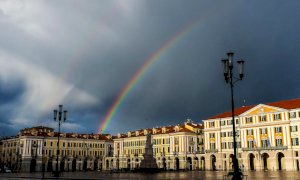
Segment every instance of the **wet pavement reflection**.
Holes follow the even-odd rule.
[[[181,171],[179,172],[172,172],[150,173],[121,173],[99,172],[66,172],[62,173],[60,179],[124,179],[122,180],[131,179],[160,179],[164,180],[187,179],[209,179],[207,180],[223,179],[227,172],[223,171]],[[260,171],[258,172],[254,171],[252,172],[244,172],[245,176],[245,179],[253,180],[268,179],[274,179],[283,180],[287,179],[292,180],[300,180],[300,172],[278,171],[270,171],[264,172]],[[0,179],[42,179],[42,173],[0,173]],[[51,173],[45,173],[45,179],[59,179],[57,178],[53,177]]]

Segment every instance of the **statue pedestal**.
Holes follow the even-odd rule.
[[[158,171],[158,167],[156,161],[156,160],[153,156],[153,145],[151,143],[151,135],[149,134],[148,133],[146,141],[145,152],[143,156],[144,158],[141,162],[140,166],[140,170],[142,171],[146,171],[153,172]]]

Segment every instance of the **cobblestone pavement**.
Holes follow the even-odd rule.
[[[104,179],[102,180],[111,179],[123,179],[121,180],[132,179],[140,180],[149,179],[162,179],[169,180],[182,179],[180,180],[187,179],[209,179],[207,180],[223,179],[223,176],[228,172],[220,171],[196,171],[188,172],[181,171],[183,172],[166,172],[156,173],[150,174],[152,173],[120,173],[98,172],[66,172],[62,173],[62,175],[59,179]],[[300,180],[300,172],[288,172],[284,171],[280,172],[268,171],[270,172],[244,172],[246,179],[251,180],[255,180],[266,179],[271,180],[275,179],[282,180],[288,179],[289,180]],[[16,179],[42,179],[42,173],[0,173],[0,179],[7,179],[11,180]],[[45,173],[45,179],[58,179],[58,178],[53,177],[51,173]]]

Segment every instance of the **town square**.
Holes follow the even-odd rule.
[[[299,80],[300,50],[300,14],[298,1],[264,1],[154,0],[0,0],[0,167],[0,179],[235,179],[300,179],[300,85]]]

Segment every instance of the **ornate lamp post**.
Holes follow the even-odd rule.
[[[63,121],[65,122],[67,118],[67,112],[65,109],[63,112],[63,105],[59,105],[59,110],[54,109],[54,121],[56,121],[58,116],[58,121],[59,129],[58,136],[57,151],[56,156],[57,154],[56,161],[57,161],[56,166],[56,170],[54,174],[55,177],[59,177],[60,173],[59,169],[58,168],[59,152],[59,146],[60,132],[60,128],[62,121],[62,115],[63,117]]]
[[[233,138],[234,158],[233,156],[234,170],[233,179],[236,180],[242,179],[242,174],[239,170],[239,167],[237,158],[237,154],[236,135],[235,125],[234,112],[234,105],[233,88],[235,83],[243,78],[244,74],[244,61],[242,60],[237,61],[239,70],[239,77],[237,78],[233,76],[233,71],[232,73],[233,67],[233,57],[234,53],[233,52],[229,52],[228,54],[227,52],[228,59],[223,59],[222,62],[224,66],[224,75],[226,83],[230,84],[231,92],[231,103],[233,127]]]

